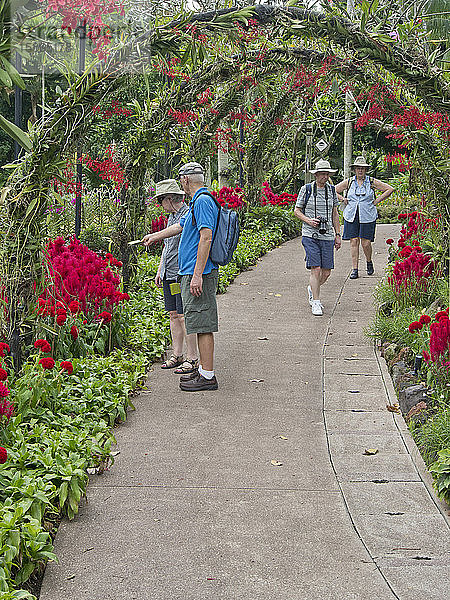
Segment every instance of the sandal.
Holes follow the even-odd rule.
[[[198,359],[188,360],[186,359],[179,368],[175,369],[174,373],[179,374],[189,374],[195,372],[198,368]]]
[[[177,356],[176,356],[172,354],[169,359],[162,363],[161,368],[164,369],[171,369],[179,366],[183,364],[183,355]]]

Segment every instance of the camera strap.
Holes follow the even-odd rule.
[[[314,205],[314,215],[316,219],[317,217],[317,185],[315,181],[313,185]],[[328,228],[328,185],[326,182],[325,187],[325,191],[326,211],[326,222]]]

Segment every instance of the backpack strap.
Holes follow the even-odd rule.
[[[310,197],[312,193],[312,187],[311,183],[307,183],[305,187],[306,187],[304,202],[303,209],[304,214],[308,203]]]
[[[220,215],[220,211],[222,207],[216,198],[208,191],[204,192],[202,192],[202,194],[210,196],[214,201],[219,210],[219,217]],[[196,227],[196,222],[194,214],[194,210],[195,200],[192,204],[191,212],[192,216],[192,223],[193,227]]]

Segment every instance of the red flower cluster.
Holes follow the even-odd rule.
[[[396,293],[408,293],[408,289],[412,286],[416,289],[418,288],[425,291],[427,287],[427,280],[431,275],[434,269],[434,264],[429,257],[423,254],[417,246],[405,246],[400,253],[401,258],[405,257],[405,260],[396,262],[393,269],[392,276],[388,277],[389,284],[394,287]]]
[[[244,149],[241,147],[239,142],[235,141],[231,128],[218,128],[215,133],[213,137],[213,141],[216,147],[222,151],[222,152],[227,153],[230,151],[236,150],[240,152],[244,152]]]
[[[296,201],[296,195],[290,194],[284,192],[279,195],[275,194],[271,189],[268,182],[264,182],[263,185],[261,200],[261,205],[266,205],[268,204],[276,206],[286,206],[290,205]]]
[[[395,115],[393,119],[393,126],[396,128],[411,128],[415,130],[424,128],[425,124],[428,124],[442,131],[444,137],[449,138],[450,134],[450,119],[447,114],[426,112],[421,112],[418,108],[410,106],[405,108],[402,113]]]
[[[6,380],[8,376],[7,371],[0,366],[0,381],[4,381]]]
[[[0,464],[2,464],[6,463],[7,459],[7,452],[5,448],[4,447],[0,447]]]
[[[385,156],[385,160],[387,163],[397,165],[399,172],[406,172],[410,170],[412,165],[411,161],[405,155],[398,153],[388,154]]]
[[[119,268],[123,266],[123,263],[115,258],[111,253],[106,253],[105,258],[110,265],[115,267],[119,267]]]
[[[47,245],[47,260],[51,278],[45,291],[40,295],[38,311],[41,315],[59,316],[66,313],[68,307],[74,300],[86,315],[90,310],[96,312],[101,305],[111,306],[129,298],[118,289],[121,279],[109,268],[109,262],[75,239],[66,245],[65,241],[60,237]],[[72,304],[72,310],[76,306]]]
[[[34,347],[45,353],[51,352],[51,346],[47,340],[43,339],[39,339],[34,342]]]
[[[73,339],[76,340],[78,337],[79,333],[78,328],[74,325],[73,325],[70,330],[70,333]]]
[[[218,192],[213,192],[214,196],[222,206],[237,210],[243,207],[246,201],[244,197],[244,191],[240,187],[232,188],[223,186]]]
[[[54,368],[55,364],[55,362],[53,358],[49,357],[44,357],[39,360],[39,364],[41,364],[44,370],[50,370]]]
[[[10,394],[10,392],[8,388],[2,383],[0,383],[0,398],[5,398],[9,396]]]
[[[47,16],[53,13],[63,16],[62,28],[68,30],[69,34],[76,28],[81,21],[88,25],[88,38],[95,40],[93,52],[97,54],[98,58],[101,60],[106,57],[105,50],[110,40],[111,36],[110,32],[103,21],[103,16],[112,13],[118,13],[124,16],[124,8],[122,2],[113,0],[47,0]],[[46,0],[39,0],[43,2]]]
[[[86,164],[89,169],[98,174],[101,179],[106,181],[110,181],[114,183],[117,190],[120,191],[123,185],[128,188],[128,183],[126,180],[125,172],[121,165],[112,158],[111,150],[107,149],[107,156],[104,160],[92,159],[88,154],[83,155],[82,161]]]
[[[103,109],[99,106],[94,106],[92,110],[94,114],[100,114],[105,121],[115,115],[123,115],[127,117],[132,115],[132,111],[128,109],[122,108],[119,104],[117,100],[113,100],[111,104],[111,109]]]
[[[72,362],[68,361],[62,361],[60,364],[60,366],[62,370],[66,370],[69,375],[71,375],[73,372],[73,366]]]
[[[190,76],[183,72],[180,64],[181,60],[179,57],[174,57],[167,62],[163,62],[162,60],[157,61],[154,66],[155,70],[167,76],[172,80],[180,76],[184,81],[189,81]]]
[[[392,238],[390,238],[386,240],[386,244],[391,245],[395,242],[394,241]]]
[[[430,339],[430,355],[433,362],[449,360],[450,356],[450,323],[448,315],[448,309],[447,309],[436,314],[436,321],[431,324],[430,329],[431,334]]]
[[[423,324],[418,321],[415,321],[411,323],[408,328],[409,332],[413,332],[419,330],[421,330],[423,326]]]
[[[9,353],[10,352],[10,348],[8,344],[4,342],[0,342],[0,357],[4,357],[5,356],[5,352]]]
[[[152,233],[163,230],[167,227],[167,217],[164,215],[162,213],[158,219],[152,219],[151,227],[151,231]]]
[[[214,94],[212,90],[208,87],[206,90],[197,96],[197,104],[201,106],[203,105],[206,106],[210,104],[214,97]]]
[[[104,323],[110,323],[112,319],[112,314],[106,311],[104,311],[100,313],[99,314],[96,318]]]
[[[179,125],[190,125],[191,123],[199,118],[198,114],[192,111],[180,111],[175,109],[169,108],[168,115],[172,117]]]
[[[356,129],[359,130],[368,125],[371,121],[376,120],[382,119],[386,114],[386,110],[383,106],[376,102],[373,102],[369,107],[367,111],[363,112],[356,122]]]

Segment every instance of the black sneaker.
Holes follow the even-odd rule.
[[[212,379],[207,379],[198,373],[196,378],[189,381],[180,382],[180,389],[184,391],[211,391],[219,389],[218,388],[217,378],[214,375]]]
[[[357,279],[359,277],[358,270],[359,269],[353,269],[349,277],[351,279]]]
[[[199,374],[198,369],[196,369],[191,373],[180,376],[180,382],[183,382],[190,381],[196,378]]]
[[[374,273],[374,268],[373,263],[372,261],[368,261],[367,264],[367,274],[369,275],[373,275]]]

